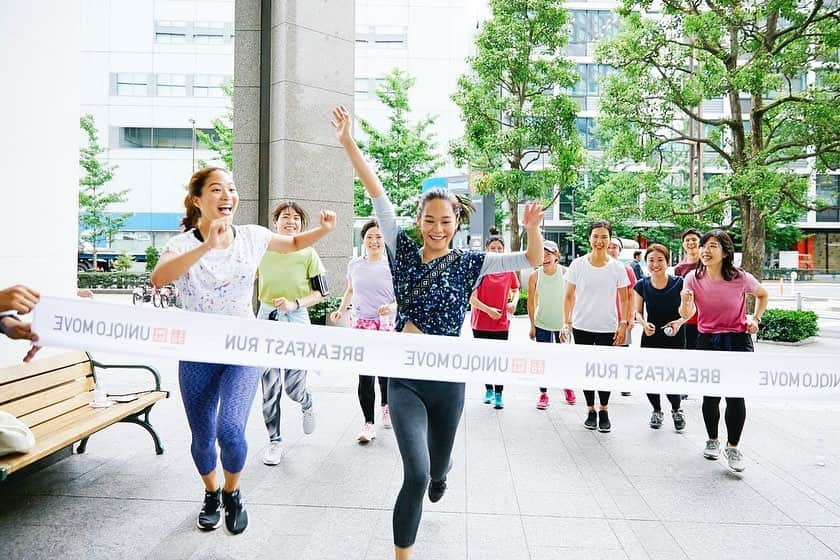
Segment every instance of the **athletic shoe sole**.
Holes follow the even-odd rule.
[[[218,529],[222,524],[223,522],[223,515],[220,515],[220,519],[219,520],[214,526],[210,527],[206,527],[201,525],[199,521],[197,521],[197,526],[200,530],[205,531],[210,531]],[[221,506],[220,509],[222,509]]]
[[[713,460],[718,460],[719,456],[720,455],[714,455],[708,454],[705,452],[704,451],[703,456],[708,460],[710,460],[715,461]]]

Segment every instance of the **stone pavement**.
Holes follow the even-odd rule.
[[[656,432],[647,426],[650,409],[644,394],[621,397],[615,392],[610,405],[613,433],[601,434],[583,429],[584,405],[566,406],[558,389],[547,412],[535,410],[536,389],[512,385],[505,390],[507,408],[499,412],[482,403],[483,386],[470,384],[446,496],[438,504],[425,503],[414,559],[597,559],[764,558],[807,559],[840,558],[840,407],[836,402],[747,401],[748,417],[742,443],[748,469],[740,475],[732,474],[723,463],[704,460],[701,453],[705,439],[698,396],[684,402],[689,426],[683,434],[675,434],[667,414],[664,428]],[[176,363],[155,360],[173,397],[155,407],[152,418],[164,441],[167,453],[156,457],[149,436],[137,426],[119,424],[92,437],[86,454],[71,456],[39,472],[0,485],[0,557],[7,559],[235,559],[268,558],[357,560],[392,558],[391,509],[401,481],[401,466],[393,432],[377,426],[377,438],[365,447],[354,442],[362,421],[352,376],[326,373],[309,377],[319,415],[316,433],[303,436],[298,407],[287,400],[282,420],[289,453],[280,466],[270,468],[259,462],[266,435],[256,402],[247,429],[251,450],[241,485],[252,523],[243,535],[232,537],[222,529],[206,535],[194,527],[203,491],[189,456],[189,432],[177,392]],[[759,345],[757,351],[832,353],[840,355],[839,340],[823,339],[803,348]],[[528,320],[516,319],[512,336],[525,336]],[[827,466],[815,465],[818,453],[825,453]],[[112,391],[126,384],[112,379]],[[116,357],[96,355],[103,362]]]

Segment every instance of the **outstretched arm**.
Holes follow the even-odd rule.
[[[345,150],[353,166],[356,173],[370,197],[376,198],[386,193],[385,192],[379,179],[362,154],[352,135],[352,118],[345,106],[341,105],[333,109],[331,123],[335,130],[337,138]]]
[[[319,227],[291,236],[278,234],[272,234],[268,247],[269,251],[284,253],[296,252],[312,245],[329,233],[335,228],[337,218],[335,212],[326,210],[321,210],[319,216]]]

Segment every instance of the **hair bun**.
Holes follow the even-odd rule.
[[[488,229],[489,235],[499,235],[500,233],[498,229],[494,226],[493,226]]]

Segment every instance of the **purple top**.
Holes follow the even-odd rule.
[[[380,306],[390,304],[395,301],[391,272],[387,258],[383,255],[378,261],[370,261],[365,257],[358,257],[351,260],[348,265],[347,274],[347,280],[353,291],[351,303],[353,316],[360,319],[380,319],[378,311]]]

